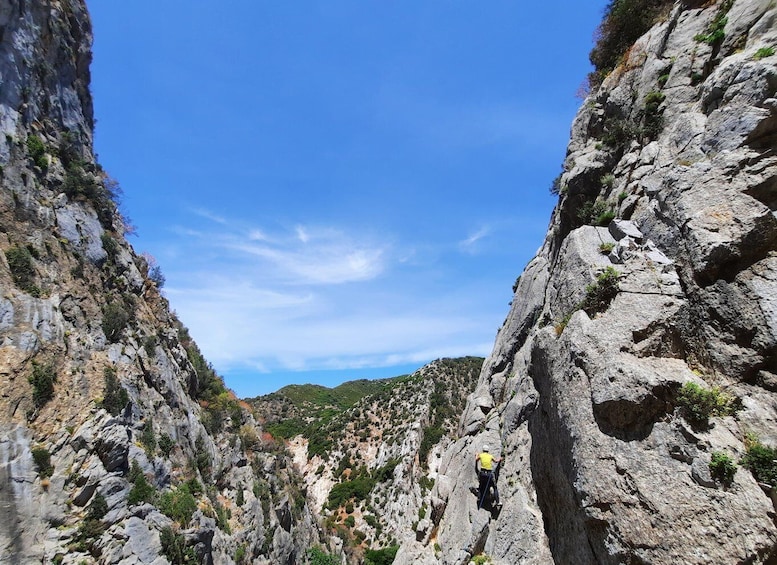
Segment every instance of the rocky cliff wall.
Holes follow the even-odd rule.
[[[493,563],[624,564],[777,563],[774,486],[758,482],[749,468],[738,465],[753,446],[777,446],[777,218],[777,6],[772,0],[721,0],[717,2],[676,2],[624,56],[620,64],[586,100],[575,119],[563,173],[558,182],[559,197],[543,247],[521,274],[510,311],[460,423],[462,436],[444,455],[433,496],[434,533],[426,540],[402,544],[397,562],[463,564],[476,555],[488,555]],[[478,510],[467,489],[475,485],[471,462],[484,443],[499,447],[504,463],[499,484],[504,504],[502,511]],[[696,414],[700,398],[715,398],[704,414]]]
[[[91,30],[86,8],[82,0],[0,0],[0,250],[0,528],[0,562],[14,564],[41,563],[296,563],[320,535],[284,450],[265,438],[250,413],[229,393],[168,307],[145,263],[124,239],[125,225],[116,205],[116,186],[95,161],[92,144],[92,105],[89,89]]]

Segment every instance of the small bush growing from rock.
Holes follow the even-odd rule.
[[[577,214],[578,219],[583,223],[598,226],[605,226],[609,224],[615,216],[615,212],[612,211],[610,204],[603,200],[587,201],[578,209]]]
[[[739,401],[734,397],[723,392],[717,387],[706,389],[692,382],[687,382],[682,387],[677,398],[677,403],[682,409],[686,420],[695,428],[705,429],[709,427],[709,417],[732,415],[739,409]]]
[[[73,539],[73,543],[68,547],[72,550],[78,552],[88,552],[95,556],[99,556],[99,549],[95,549],[95,541],[105,532],[105,527],[100,520],[88,517],[80,523],[76,534]]]
[[[647,32],[661,14],[666,6],[671,6],[673,2],[669,0],[611,0],[605,9],[605,16],[597,31],[596,43],[589,56],[591,62],[596,70],[589,75],[589,83],[592,88],[596,88],[606,76],[611,71],[618,65],[623,56],[639,37]]]
[[[48,167],[48,160],[46,156],[46,148],[42,140],[37,135],[29,135],[26,142],[29,155],[38,167],[45,171]]]
[[[195,442],[195,465],[201,474],[203,478],[207,480],[210,476],[211,468],[211,462],[210,457],[205,447],[205,443],[201,435]]]
[[[775,53],[775,49],[772,47],[762,47],[757,50],[753,57],[755,61],[764,58],[769,57]]]
[[[709,24],[703,33],[694,36],[694,41],[703,42],[713,46],[720,45],[725,37],[725,26],[727,22],[726,15],[733,5],[734,0],[725,0],[720,6],[713,21]]]
[[[643,112],[643,123],[640,130],[640,137],[644,139],[651,140],[655,139],[660,132],[663,126],[663,112],[660,107],[666,97],[661,91],[654,91],[646,95],[644,102],[645,104]]]
[[[419,484],[423,492],[427,491],[431,491],[435,483],[435,479],[429,477],[423,474],[419,480]]]
[[[644,100],[646,109],[650,111],[651,113],[655,113],[660,105],[665,99],[665,95],[659,91],[652,91],[646,95]]]
[[[203,486],[201,484],[196,478],[191,478],[185,483],[190,493],[195,496],[198,496],[204,492]]]
[[[736,472],[736,465],[728,455],[722,452],[713,452],[711,455],[711,460],[709,464],[709,468],[711,476],[725,485],[730,485]]]
[[[38,470],[38,474],[42,479],[47,478],[52,476],[54,469],[53,465],[51,464],[49,451],[45,447],[32,448],[32,458]]]
[[[639,126],[629,119],[617,118],[612,118],[605,121],[604,132],[602,136],[602,141],[606,146],[616,150],[621,150],[627,146],[631,141],[639,138],[641,134]]]
[[[603,311],[608,307],[619,291],[618,282],[619,272],[612,267],[607,267],[597,278],[595,282],[586,286],[586,295],[580,307],[590,316]]]
[[[767,484],[774,488],[777,484],[777,449],[768,447],[756,440],[748,443],[746,454],[740,463],[750,470],[757,481],[761,483]]]
[[[564,192],[564,187],[562,184],[562,180],[563,171],[553,180],[549,189],[550,193],[557,196]]]
[[[164,286],[166,282],[166,278],[163,273],[160,266],[156,265],[149,270],[149,279],[156,285],[157,289],[161,290]]]
[[[152,455],[156,449],[157,443],[153,425],[153,419],[149,416],[146,420],[142,429],[139,440],[149,455]]]
[[[566,314],[560,321],[555,322],[554,327],[557,336],[560,336],[564,331],[576,309]]]
[[[599,251],[603,254],[608,254],[614,249],[615,245],[613,242],[605,242],[599,245]]]
[[[119,246],[116,240],[107,233],[103,233],[101,236],[101,240],[102,246],[106,253],[108,257],[111,261],[115,261],[119,251]]]
[[[162,551],[164,555],[172,565],[194,565],[198,562],[196,554],[193,548],[187,546],[185,537],[181,534],[177,533],[167,525],[160,532],[160,540]]]
[[[33,403],[38,408],[42,406],[53,397],[54,389],[54,384],[57,380],[57,376],[52,364],[48,363],[44,364],[33,362],[33,368],[32,373],[28,379],[33,388]]]
[[[235,562],[239,565],[243,563],[246,555],[247,550],[245,544],[242,544],[236,549],[234,558]]]
[[[108,304],[103,308],[103,318],[102,327],[105,335],[109,342],[114,343],[120,338],[122,332],[128,323],[131,317],[125,306],[120,302],[116,301]]]
[[[32,255],[27,247],[15,246],[7,250],[5,254],[10,270],[12,278],[17,287],[35,297],[39,297],[41,293],[40,289],[35,285],[35,272]]]
[[[66,169],[65,177],[63,185],[63,192],[71,199],[81,198],[85,197],[96,202],[94,204],[102,204],[101,200],[106,200],[103,187],[98,183],[93,174],[87,172],[82,163],[72,163]]]
[[[154,487],[148,482],[142,470],[136,460],[133,460],[131,466],[128,478],[133,485],[128,496],[127,502],[129,506],[147,502],[153,502],[156,494]]]
[[[97,493],[93,499],[90,505],[85,518],[79,525],[77,532],[70,547],[73,551],[88,552],[99,555],[99,550],[95,550],[95,541],[102,535],[106,528],[101,521],[108,511],[107,502],[102,494]]]
[[[100,520],[108,513],[108,508],[107,501],[101,493],[97,493],[94,497],[89,507],[88,516],[93,519]]]
[[[188,486],[184,483],[177,488],[163,493],[160,497],[158,507],[165,515],[178,522],[184,527],[188,526],[192,516],[197,508],[197,503],[194,497],[189,490]]]
[[[158,446],[161,453],[166,456],[169,456],[171,451],[175,446],[175,442],[168,434],[164,433],[160,435],[158,442]]]
[[[308,555],[311,565],[340,565],[341,561],[335,556],[328,554],[318,547],[314,547],[308,550]]]
[[[613,210],[608,210],[596,216],[593,220],[593,225],[598,226],[605,226],[609,225],[611,221],[615,218],[616,214]]]
[[[122,411],[129,401],[128,393],[119,383],[117,378],[115,369],[112,367],[104,367],[104,378],[105,390],[102,402],[102,407],[106,409],[111,415],[116,416]]]
[[[231,529],[229,522],[230,517],[231,519],[231,512],[226,508],[214,497],[213,503],[213,507],[218,528],[230,535]]]
[[[365,565],[390,565],[393,563],[399,548],[397,544],[392,546],[377,550],[367,550],[365,556],[366,558]]]

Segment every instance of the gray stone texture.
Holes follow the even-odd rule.
[[[202,563],[233,563],[238,546],[250,557],[264,555],[267,563],[290,563],[319,540],[319,531],[307,505],[293,508],[293,522],[262,511],[263,502],[273,508],[288,500],[289,472],[264,472],[266,460],[286,457],[243,448],[235,430],[243,426],[259,438],[263,431],[248,412],[226,416],[221,433],[204,428],[205,410],[197,399],[198,377],[177,320],[145,271],[145,266],[124,237],[123,220],[102,194],[66,194],[66,146],[88,178],[100,179],[92,147],[93,131],[92,102],[89,88],[92,34],[85,1],[0,0],[0,162],[3,182],[0,191],[0,251],[19,244],[32,250],[35,290],[16,286],[4,255],[0,253],[0,471],[0,562],[13,565],[32,563],[80,563],[165,565],[159,533],[168,525],[181,532]],[[176,524],[158,509],[159,502],[128,505],[132,487],[128,470],[135,461],[157,496],[193,477],[209,489],[196,497],[199,510],[189,524]],[[80,531],[98,494],[106,500],[107,512],[101,519],[102,529],[87,539],[91,551],[76,547]],[[49,367],[54,378],[52,399],[34,404],[30,377],[35,363]],[[101,406],[106,394],[105,370],[110,368],[129,399],[113,416]],[[106,305],[122,304],[130,315],[126,327],[108,340],[104,326]],[[156,440],[168,435],[173,445],[163,453],[141,443],[143,428],[149,422]],[[34,135],[44,144],[47,167],[41,167],[28,155],[27,140]],[[50,454],[51,477],[40,471],[33,460],[33,449]],[[217,503],[230,512],[229,525],[218,526],[213,516]],[[254,484],[264,485],[267,500],[259,501]],[[210,465],[201,473],[193,462],[199,457]],[[242,505],[237,505],[237,493],[242,492]]]
[[[777,129],[777,56],[753,57],[758,48],[777,45],[777,5],[767,0],[737,0],[727,15],[726,37],[719,49],[693,40],[714,17],[720,4],[676,3],[670,14],[637,42],[624,63],[584,102],[574,122],[561,185],[566,187],[552,216],[544,245],[522,274],[511,307],[460,423],[462,437],[445,451],[433,495],[440,564],[465,564],[476,554],[488,555],[493,563],[624,564],[772,563],[777,557],[777,533],[774,502],[745,468],[739,467],[730,486],[724,486],[709,473],[710,454],[720,450],[737,462],[745,453],[744,434],[755,433],[765,444],[775,446],[777,408],[776,253],[777,249],[777,159],[773,156]],[[689,426],[677,404],[677,392],[685,382],[720,388],[742,399],[743,409],[734,417],[713,417],[709,430],[699,431]],[[654,140],[633,141],[617,153],[597,141],[610,119],[635,119],[647,93],[662,90],[663,127]],[[504,506],[500,514],[477,509],[468,490],[475,485],[471,461],[482,443],[496,444],[505,460],[499,484]],[[578,308],[589,286],[608,265],[618,270],[618,293],[607,309],[590,316]],[[618,217],[607,229],[580,225],[574,215],[583,200],[613,200],[618,196]],[[402,545],[403,562],[433,562],[431,548],[415,542]],[[615,175],[610,189],[598,181],[605,173]],[[614,244],[608,256],[600,252],[600,243]],[[668,81],[660,87],[657,77],[669,70]]]

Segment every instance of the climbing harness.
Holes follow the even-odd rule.
[[[493,477],[493,472],[489,472],[488,474],[488,478],[485,489],[484,489],[478,504],[478,510],[482,508],[483,503],[489,491],[491,480]]]

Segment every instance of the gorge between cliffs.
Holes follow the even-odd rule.
[[[273,564],[555,565],[777,564],[777,4],[772,0],[615,0],[609,5],[593,52],[589,91],[574,120],[563,168],[552,189],[558,198],[542,245],[515,282],[512,302],[488,357],[442,358],[397,378],[348,382],[338,387],[290,386],[266,396],[239,400],[216,373],[164,296],[152,265],[132,248],[112,184],[95,157],[93,104],[90,86],[92,27],[84,0],[0,0],[0,444],[0,562],[11,564]],[[498,483],[503,507],[478,508],[473,461],[486,444],[503,460]]]

